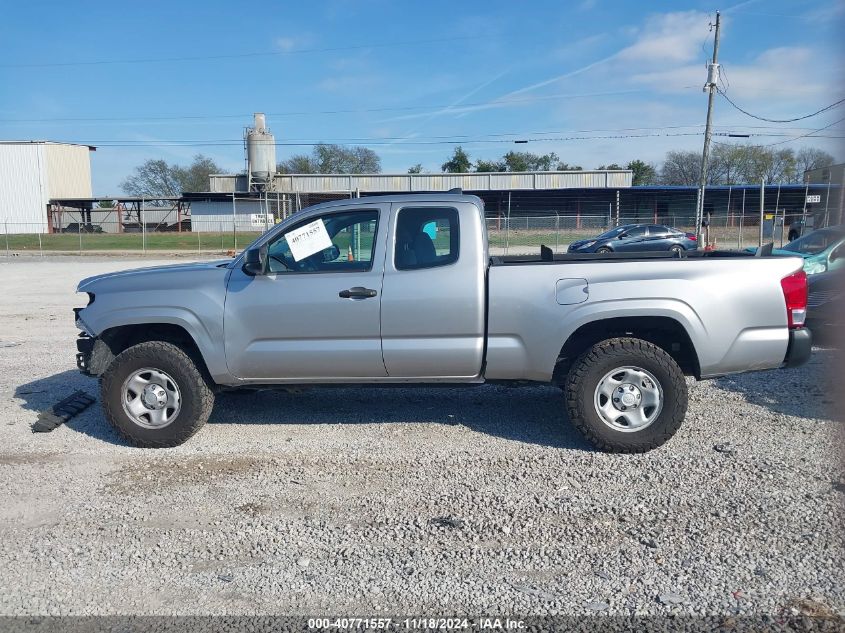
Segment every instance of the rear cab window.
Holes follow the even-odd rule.
[[[445,266],[457,262],[459,255],[459,222],[457,209],[449,207],[409,207],[398,210],[396,222],[394,257],[394,265],[397,270],[415,270]]]

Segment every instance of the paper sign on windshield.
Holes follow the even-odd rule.
[[[332,246],[331,240],[327,232],[322,219],[317,220],[285,234],[285,238],[289,246],[294,259],[297,262],[316,253]]]

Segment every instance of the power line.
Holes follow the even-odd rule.
[[[357,142],[411,140],[471,140],[479,138],[500,137],[525,137],[558,134],[557,135],[605,132],[623,132],[686,129],[684,128],[701,127],[701,123],[700,124],[682,125],[655,127],[596,128],[592,129],[510,132],[500,133],[470,134],[430,135],[421,137],[395,136],[363,137],[341,137],[335,138],[330,142]],[[242,139],[226,138],[222,139],[195,139],[191,140],[179,139],[163,139],[163,142],[185,143],[236,142],[242,144]],[[87,144],[110,143],[148,143],[148,139],[88,139]],[[285,143],[312,142],[310,139],[296,138],[286,138]]]
[[[455,110],[470,107],[495,106],[550,100],[584,98],[603,96],[611,96],[647,92],[647,90],[625,90],[588,93],[572,93],[508,99],[496,99],[487,101],[463,103],[458,106],[451,104],[383,107],[354,109],[343,109],[316,111],[267,112],[268,117],[304,116],[361,113],[370,113],[453,108]],[[0,123],[37,123],[60,122],[125,122],[198,120],[242,118],[246,120],[252,118],[252,113],[242,113],[238,114],[202,115],[172,115],[155,117],[69,117],[13,119],[0,119]]]
[[[33,63],[15,64],[0,64],[0,68],[39,68],[85,66],[137,64],[182,62],[279,56],[286,55],[347,51],[376,48],[405,47],[418,45],[490,38],[486,35],[467,36],[413,40],[408,40],[401,42],[373,43],[349,46],[271,51],[246,52],[242,53],[176,57],[128,59],[121,60],[109,59],[72,62]]]
[[[816,136],[817,133],[831,128],[841,122],[845,121],[845,117],[844,117],[830,124],[817,129],[811,132],[785,140],[764,145],[764,147],[768,147],[787,143],[804,138],[812,137],[817,138],[843,138],[834,136],[829,137],[821,136]]]
[[[703,124],[657,127],[612,128],[554,131],[506,132],[506,133],[435,135],[419,137],[395,136],[371,137],[339,137],[328,140],[315,140],[303,138],[289,138],[274,144],[278,146],[315,145],[361,143],[412,144],[428,144],[438,141],[447,141],[456,143],[489,142],[514,142],[514,140],[539,142],[559,139],[564,137],[552,137],[548,135],[591,134],[602,132],[624,132],[674,130],[702,127]],[[186,146],[215,144],[226,145],[243,145],[243,138],[224,138],[220,139],[164,139],[152,142],[147,139],[88,139],[74,143],[102,146],[129,146],[182,145]],[[769,137],[784,137],[792,135],[784,132],[752,132],[739,130],[734,127],[712,132],[714,136]],[[627,137],[636,138],[648,136],[669,136],[669,134],[629,135],[613,135],[613,137]],[[675,135],[700,135],[701,131]],[[817,129],[803,128],[810,130],[809,134],[813,134]],[[607,138],[604,136],[591,136],[586,138]],[[826,136],[823,138],[839,138],[839,136]],[[754,129],[766,128],[760,126]],[[568,136],[564,138],[575,138]]]
[[[633,134],[616,134],[581,136],[545,136],[523,137],[514,133],[506,133],[514,138],[475,138],[467,136],[454,136],[432,137],[428,140],[414,139],[407,139],[400,137],[364,137],[348,139],[279,141],[273,144],[277,147],[310,147],[326,145],[341,145],[362,144],[378,146],[387,145],[438,145],[523,143],[536,142],[619,139],[670,137],[701,136],[704,132],[676,132]],[[130,140],[113,139],[111,140],[75,140],[66,142],[84,145],[95,145],[100,148],[115,147],[216,147],[243,146],[243,139],[210,139],[206,140],[174,139],[151,142],[147,140],[134,141]],[[734,131],[713,132],[713,136],[728,137],[732,136],[753,137],[776,137],[789,136],[784,133],[741,133]],[[784,143],[806,137],[840,139],[845,135],[818,135],[817,132],[831,128],[845,118],[822,128],[774,144]],[[554,132],[541,133],[534,134],[553,134]],[[726,143],[718,143],[722,145],[731,145]]]
[[[101,141],[97,143],[97,147],[143,147],[176,146],[182,147],[231,146],[243,146],[243,139],[232,139],[230,140],[193,141],[170,140],[153,142],[143,141],[137,143],[120,141],[115,142]],[[702,132],[675,132],[668,133],[626,134],[589,136],[544,137],[526,138],[517,140],[529,142],[616,139],[660,137],[700,136]],[[457,140],[387,140],[378,139],[358,141],[371,145],[455,145],[469,143],[499,143],[514,144],[514,139],[470,139],[464,138]],[[335,143],[327,140],[302,142],[277,142],[273,144],[278,147],[311,147],[331,144],[344,145],[349,143]],[[68,141],[79,144],[95,144],[94,142]]]
[[[752,118],[767,122],[776,123],[788,123],[795,122],[813,117],[832,109],[845,102],[845,98],[822,108],[813,113],[798,117],[787,119],[773,119],[760,116],[753,114],[742,108],[729,98],[724,90],[716,88],[720,95],[731,105],[736,109],[746,115]]]

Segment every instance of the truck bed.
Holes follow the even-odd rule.
[[[518,255],[490,256],[490,266],[504,266],[528,264],[541,264],[570,263],[596,261],[641,261],[675,259],[699,259],[706,258],[710,259],[741,258],[754,257],[754,254],[744,251],[721,250],[707,251],[698,250],[676,254],[669,252],[603,253],[574,253],[554,254],[549,260],[537,255]]]

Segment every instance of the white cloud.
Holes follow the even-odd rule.
[[[297,41],[291,37],[280,37],[275,40],[275,45],[277,49],[284,52],[288,52],[295,49],[297,45]]]
[[[709,27],[709,16],[705,13],[694,11],[685,11],[651,16],[637,34],[637,41],[619,52],[619,58],[625,61],[641,63],[683,63],[688,62],[702,55],[702,42],[706,39]]]
[[[830,91],[831,87],[823,81],[823,73],[818,72],[812,49],[801,47],[778,47],[764,51],[748,64],[734,64],[723,57],[722,83],[729,86],[730,96],[749,100],[788,101],[810,97],[820,97]],[[654,90],[665,93],[680,93],[702,87],[706,79],[706,70],[703,64],[687,65],[635,74],[630,77],[631,83],[648,85]]]

